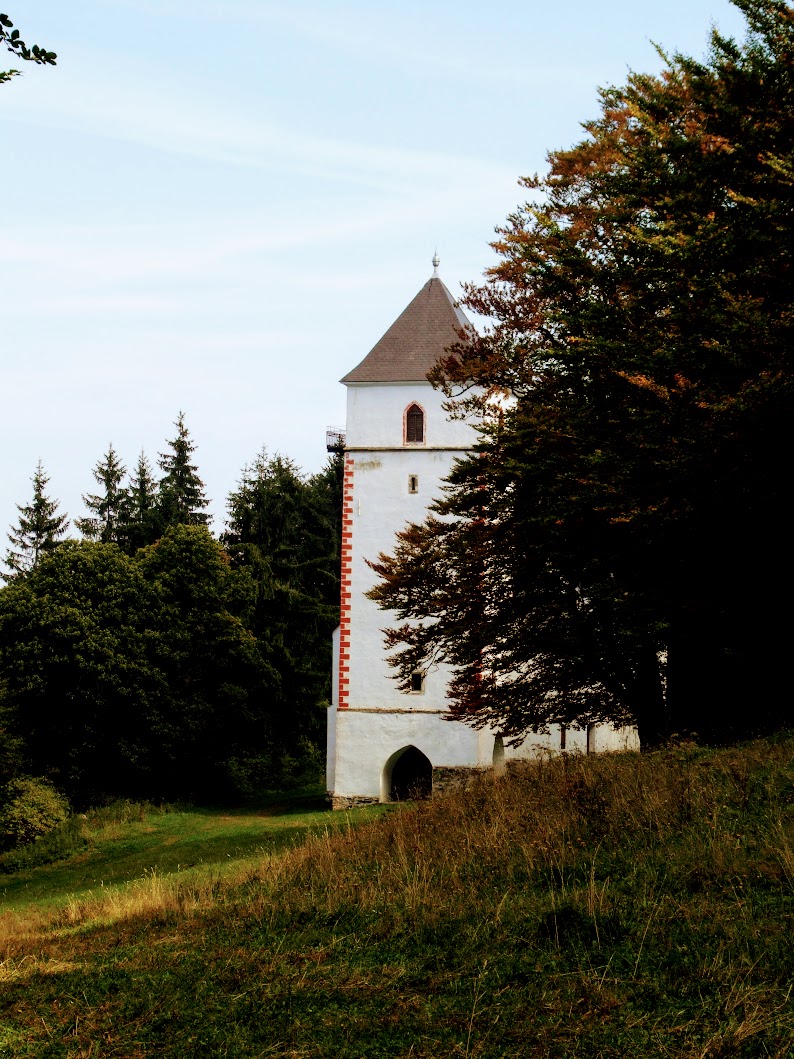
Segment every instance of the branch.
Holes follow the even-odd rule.
[[[13,28],[13,23],[7,15],[0,13],[0,41],[4,43],[8,50],[24,60],[43,65],[55,65],[57,57],[56,53],[48,51],[38,45],[27,46],[20,36],[19,30]],[[0,83],[4,83],[19,75],[21,71],[14,69],[6,71],[0,71]]]

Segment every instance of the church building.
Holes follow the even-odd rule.
[[[400,799],[414,792],[429,794],[464,781],[474,771],[504,767],[505,760],[561,750],[589,752],[635,746],[634,729],[616,730],[602,724],[585,730],[553,730],[547,735],[529,736],[519,748],[504,747],[500,734],[489,729],[478,730],[448,718],[447,686],[451,672],[443,663],[413,677],[410,692],[399,691],[387,659],[382,630],[391,623],[390,615],[365,596],[377,577],[366,562],[393,551],[396,533],[408,522],[422,522],[430,502],[438,496],[455,460],[469,452],[477,435],[469,422],[449,419],[442,406],[444,396],[426,381],[429,371],[469,324],[440,277],[435,256],[433,275],[363,360],[340,381],[347,387],[340,625],[334,635],[333,701],[328,713],[327,787],[334,808]]]

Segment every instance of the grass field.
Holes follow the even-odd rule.
[[[340,1057],[360,1059],[460,1057],[747,1059],[794,1056],[794,904],[794,737],[783,737],[721,752],[685,748],[657,754],[544,760],[500,779],[490,778],[464,792],[392,811],[352,828],[336,813],[337,832],[319,826],[290,848],[246,835],[242,817],[230,826],[229,841],[242,858],[207,861],[204,873],[159,870],[108,892],[96,889],[56,905],[17,906],[0,919],[3,989],[0,998],[0,1055],[31,1057]],[[175,843],[195,850],[186,818]]]
[[[167,876],[184,881],[209,876],[219,878],[232,869],[237,872],[242,861],[296,846],[313,831],[356,824],[384,810],[379,807],[341,815],[328,813],[324,794],[313,792],[269,800],[256,809],[169,808],[166,812],[155,807],[124,803],[85,815],[81,828],[86,847],[77,854],[54,863],[0,875],[0,914],[35,906],[41,910],[65,905],[146,877]]]

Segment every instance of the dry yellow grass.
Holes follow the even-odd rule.
[[[83,898],[48,916],[5,917],[0,924],[0,950],[9,987],[23,980],[47,998],[46,981],[114,980],[130,962],[135,982],[150,981],[158,994],[185,980],[167,1055],[177,1056],[188,1024],[214,1034],[217,1055],[510,1057],[657,1056],[661,1059],[790,1059],[794,1028],[790,987],[794,974],[790,927],[794,828],[794,739],[779,739],[711,753],[690,747],[662,753],[537,761],[444,798],[404,806],[364,826],[316,833],[295,849],[243,861],[222,876],[210,872],[188,879],[150,874],[127,887]],[[278,1016],[232,1015],[252,992]],[[202,984],[208,974],[230,983],[210,1002]],[[91,1054],[87,1036],[63,1055]],[[208,1010],[195,1014],[189,1006],[198,989]],[[137,1054],[132,1038],[110,1055]],[[99,1028],[111,1017],[109,1010],[92,1016]],[[337,1051],[343,1025],[346,1050]],[[236,1043],[228,1044],[232,1016]]]

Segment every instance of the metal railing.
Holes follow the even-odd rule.
[[[328,427],[326,430],[326,448],[328,452],[334,452],[345,448],[346,434],[345,428],[335,427]]]

